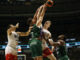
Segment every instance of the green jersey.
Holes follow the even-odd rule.
[[[69,60],[69,58],[67,54],[66,47],[67,46],[59,46],[57,49],[58,60]]]
[[[67,55],[66,46],[59,46],[57,49],[57,54],[59,58],[64,56]]]
[[[29,41],[31,53],[32,53],[32,57],[41,56],[42,56],[42,42],[43,41],[36,39],[40,37],[40,33],[41,29],[39,28],[34,24],[33,29],[32,27],[31,34],[32,36],[30,41]]]
[[[36,24],[34,24],[33,29],[31,31],[32,38],[37,38],[41,35],[40,34],[41,29],[36,26]]]

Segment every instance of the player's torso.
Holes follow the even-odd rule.
[[[61,46],[57,47],[57,53],[58,57],[61,57],[67,55],[66,47],[64,46]]]
[[[14,31],[10,34],[12,35],[8,35],[8,45],[14,48],[16,48],[17,44],[18,46],[19,35]]]
[[[44,29],[43,28],[44,37],[45,39],[49,39],[50,36],[51,38],[51,34],[48,30]]]
[[[51,37],[51,34],[48,30],[44,29],[43,28],[43,32],[44,36],[43,34],[44,38],[42,41],[42,46],[44,51],[45,48],[48,48],[48,45],[46,41],[47,40],[44,39],[50,39],[49,38],[50,35]]]
[[[32,38],[36,38],[40,36],[40,28],[38,28],[34,23],[33,29],[32,27],[31,34]]]

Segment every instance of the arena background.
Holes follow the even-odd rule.
[[[49,30],[51,31],[54,41],[58,40],[57,39],[57,36],[61,34],[65,34],[67,38],[66,40],[66,44],[68,49],[67,49],[69,57],[70,57],[70,60],[80,60],[80,0],[55,0],[55,3],[53,7],[47,9],[47,11],[44,18],[44,21],[49,20],[51,20],[52,24],[51,28]],[[33,17],[34,14],[36,10],[39,6],[45,2],[45,0],[44,1],[42,0],[0,0],[0,60],[5,60],[5,55],[3,54],[5,54],[4,50],[7,43],[7,35],[6,31],[8,28],[10,24],[16,24],[18,21],[20,24],[20,28],[17,30],[20,31],[24,32],[28,30],[27,21],[27,20],[29,17]],[[24,58],[25,56],[23,55],[26,55],[26,60],[32,60],[31,55],[28,44],[29,37],[20,37],[20,39],[19,44],[22,50],[22,51],[17,53],[22,56],[17,57],[20,58],[17,60],[25,60]],[[55,54],[56,56],[56,53]]]

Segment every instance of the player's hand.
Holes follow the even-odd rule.
[[[28,30],[30,30],[34,27],[32,26],[28,28],[30,29]]]
[[[19,23],[17,23],[16,26],[17,29],[19,27]]]
[[[62,40],[57,41],[60,42],[60,45],[65,45],[65,42]]]
[[[14,25],[10,24],[10,27],[14,27]]]

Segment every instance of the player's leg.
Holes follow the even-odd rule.
[[[12,55],[10,52],[11,50],[9,46],[8,45],[5,49],[5,60],[11,60],[12,57],[12,60],[13,60]]]
[[[11,54],[6,54],[6,60],[11,60],[12,57]],[[13,59],[12,58],[12,60],[13,60]]]
[[[37,49],[37,52],[38,60],[43,60],[42,53],[42,42],[39,40],[38,40],[36,49],[37,47],[36,51]]]
[[[50,60],[56,60],[56,57],[52,54],[47,56]]]
[[[43,52],[43,54],[51,60],[56,60],[56,58],[53,54],[51,50],[48,48],[46,48]]]
[[[34,60],[42,60],[42,48],[41,43],[42,45],[41,41],[35,39],[30,43],[30,47],[32,54],[32,58],[33,56]]]
[[[30,48],[32,56],[33,59],[36,60],[37,60],[36,54],[36,50],[35,47],[36,49],[35,45],[32,44],[35,42],[31,42],[33,43],[30,43]]]
[[[51,60],[47,57],[44,57],[43,55],[43,60]]]
[[[10,54],[6,54],[6,60],[17,60],[17,56],[15,55]]]

